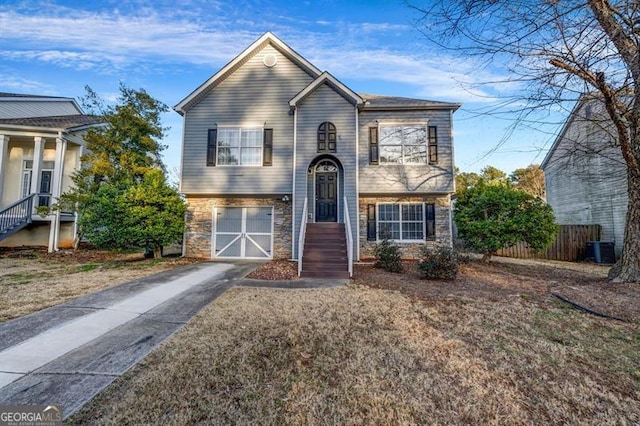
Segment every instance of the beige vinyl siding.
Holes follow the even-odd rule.
[[[181,192],[190,194],[290,194],[292,181],[293,131],[293,117],[287,102],[311,82],[312,78],[272,46],[268,44],[238,68],[185,114]],[[273,166],[259,166],[206,166],[207,130],[217,126],[258,126],[273,129]],[[270,69],[263,65],[263,56],[272,52],[278,56],[278,64]]]
[[[72,101],[21,101],[15,99],[11,101],[0,101],[0,119],[17,118],[43,117],[52,116],[73,115],[81,113],[74,105]]]
[[[20,200],[22,187],[22,179],[24,167],[24,160],[34,160],[34,145],[33,138],[21,137],[11,137],[8,148],[8,159],[5,172],[9,178],[5,178],[4,183],[2,200],[0,200],[0,206],[5,206]],[[67,149],[65,153],[62,186],[62,192],[68,191],[71,187],[73,183],[71,177],[78,166],[80,149],[78,145],[67,142]],[[55,161],[55,139],[50,138],[46,140],[43,152],[43,157],[42,161]]]
[[[451,135],[451,112],[447,110],[415,111],[369,111],[364,110],[360,113],[359,120],[360,131],[359,140],[360,194],[408,194],[441,193],[453,191],[453,155]],[[384,164],[369,165],[369,127],[378,127],[378,123],[383,124],[401,123],[410,124],[418,124],[423,123],[429,126],[438,126],[438,164],[412,165]]]
[[[317,131],[320,124],[327,121],[336,125],[337,137],[336,153],[327,153],[339,161],[343,170],[339,173],[338,216],[338,222],[344,222],[343,213],[343,196],[347,196],[354,241],[357,241],[357,222],[356,157],[356,143],[355,106],[348,101],[326,84],[323,84],[299,104],[297,114],[298,125],[297,146],[295,218],[294,240],[296,244],[296,254],[299,229],[305,196],[308,196],[310,212],[314,208],[313,195],[306,192],[314,188],[308,181],[308,169],[313,160],[324,153],[317,153]]]
[[[617,255],[621,254],[624,236],[628,200],[626,174],[626,167],[619,149],[611,146],[612,129],[608,131],[579,116],[584,116],[582,112],[578,111],[548,160],[545,169],[545,177],[547,202],[552,206],[558,224],[601,224],[601,241],[615,241]]]

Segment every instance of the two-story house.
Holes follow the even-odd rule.
[[[584,93],[576,103],[541,165],[545,173],[547,201],[553,208],[557,223],[584,225],[597,224],[601,226],[601,240],[615,243],[616,256],[620,256],[623,248],[628,200],[627,167],[617,142],[617,132],[599,96],[592,93]]]
[[[416,248],[424,244],[450,244],[452,231],[451,196],[454,191],[452,117],[460,104],[356,93],[329,73],[318,68],[271,33],[266,33],[174,107],[184,118],[180,190],[187,198],[189,209],[184,255],[217,259],[239,258],[254,259],[286,258],[298,260],[302,276],[349,276],[354,260],[372,257],[373,245],[385,237],[397,241],[407,256],[416,255]]]
[[[72,245],[76,231],[75,213],[57,210],[47,211],[72,184],[71,176],[80,166],[80,159],[85,143],[82,137],[87,128],[98,124],[98,120],[92,116],[85,115],[73,98],[0,93],[0,247],[33,246],[45,246],[51,251]]]

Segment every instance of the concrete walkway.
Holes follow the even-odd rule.
[[[246,286],[290,289],[323,288],[344,285],[348,280],[305,279],[288,281],[270,281],[247,279],[246,275],[261,263],[251,262],[236,263],[204,263],[178,268],[87,295],[53,307],[0,324],[0,404],[23,404],[60,405],[65,419],[88,402],[98,393],[141,360],[163,341],[185,325],[194,315],[232,286]]]
[[[159,344],[186,324],[195,314],[230,287],[244,278],[258,263],[202,263],[168,271],[81,297],[69,302],[0,324],[0,404],[57,404],[62,406],[65,419],[144,357]]]

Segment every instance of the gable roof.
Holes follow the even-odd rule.
[[[49,99],[54,99],[59,100],[61,99],[66,100],[74,100],[71,98],[61,97],[55,96],[37,95],[25,94],[21,94],[5,92],[0,92],[0,98],[33,98],[38,100]]]
[[[369,94],[359,94],[359,96],[365,100],[364,109],[367,110],[400,110],[431,109],[450,109],[454,111],[461,107],[461,103],[452,103],[419,99],[392,96]]]
[[[43,95],[21,94],[5,92],[0,92],[0,101],[14,102],[19,101],[44,102],[71,102],[73,106],[80,114],[84,113],[74,98],[67,97],[51,96]]]
[[[567,119],[563,125],[562,128],[553,143],[546,155],[540,166],[544,170],[547,166],[560,143],[564,138],[567,131],[574,121],[580,108],[587,102],[590,97],[587,96],[587,94],[582,94],[576,102]]]
[[[292,109],[296,107],[298,103],[305,99],[307,97],[323,84],[327,84],[347,100],[352,102],[355,105],[359,106],[364,104],[364,99],[326,71],[324,71],[319,77],[314,80],[289,101],[289,104]]]
[[[98,117],[87,115],[78,114],[76,115],[55,116],[45,117],[19,118],[0,119],[0,126],[5,125],[40,128],[67,130],[71,130],[76,128],[99,124],[103,123]]]
[[[187,111],[205,95],[210,90],[219,84],[248,59],[268,44],[271,45],[296,64],[311,76],[316,78],[321,75],[321,71],[271,32],[266,32],[253,43],[195,90],[176,105],[174,107],[175,111],[182,115]]]

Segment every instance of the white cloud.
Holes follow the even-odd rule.
[[[5,76],[0,76],[0,86],[11,92],[31,94],[52,95],[60,95],[53,86],[40,82],[19,77],[9,76],[3,75]]]
[[[259,36],[266,23],[244,20],[238,29],[239,20],[224,14],[218,2],[211,6],[216,10],[215,19],[199,18],[194,9],[188,14],[173,12],[172,6],[162,10],[144,9],[144,14],[126,14],[116,11],[91,12],[59,7],[53,10],[27,12],[0,6],[0,28],[13,28],[0,36],[0,57],[8,60],[39,61],[59,66],[94,70],[105,73],[134,66],[139,70],[148,67],[160,67],[167,63],[186,63],[211,66],[213,71],[230,60]],[[335,34],[320,33],[294,26],[289,19],[282,19],[269,25],[291,46],[321,68],[326,69],[339,78],[355,80],[372,79],[414,85],[418,96],[456,101],[486,102],[495,100],[491,94],[500,88],[488,86],[481,90],[473,83],[497,79],[486,72],[475,72],[473,61],[445,56],[423,57],[381,45],[381,37],[375,37],[372,33],[409,31],[410,27],[406,25],[386,23],[353,23],[343,26],[345,33]],[[121,6],[130,9],[136,6],[125,3]],[[333,24],[325,21],[316,23],[323,26]]]
[[[358,25],[362,30],[372,32],[400,31],[409,31],[411,28],[411,26],[402,24],[380,23],[363,23]]]

